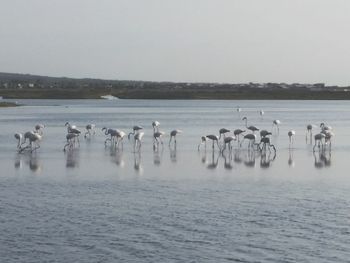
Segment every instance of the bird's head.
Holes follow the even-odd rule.
[[[65,126],[68,126],[69,124],[69,122],[67,122],[66,121]]]
[[[103,127],[102,130],[103,131],[107,130],[107,128],[105,127]]]
[[[247,117],[243,117],[242,120],[247,120]]]

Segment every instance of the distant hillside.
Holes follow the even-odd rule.
[[[152,82],[148,81],[109,80],[86,78],[80,79],[76,78],[56,77],[42,76],[26,74],[4,73],[0,73],[0,96],[7,98],[56,98],[54,99],[99,98],[103,95],[111,94],[120,98],[141,99],[350,99],[349,87],[326,86],[322,83],[310,84],[303,84],[295,83],[291,84],[281,83],[247,83],[239,84],[217,83]]]

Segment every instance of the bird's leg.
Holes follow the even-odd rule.
[[[170,146],[172,140],[172,136],[170,136],[169,145]]]

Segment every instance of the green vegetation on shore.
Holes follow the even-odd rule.
[[[19,106],[15,103],[9,102],[0,102],[0,107],[12,107]]]

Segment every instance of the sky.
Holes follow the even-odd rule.
[[[84,77],[112,79],[161,81],[194,82],[245,83],[249,82],[324,83],[330,85],[350,85],[350,1],[346,0],[0,0],[0,72],[25,73],[51,76]]]

